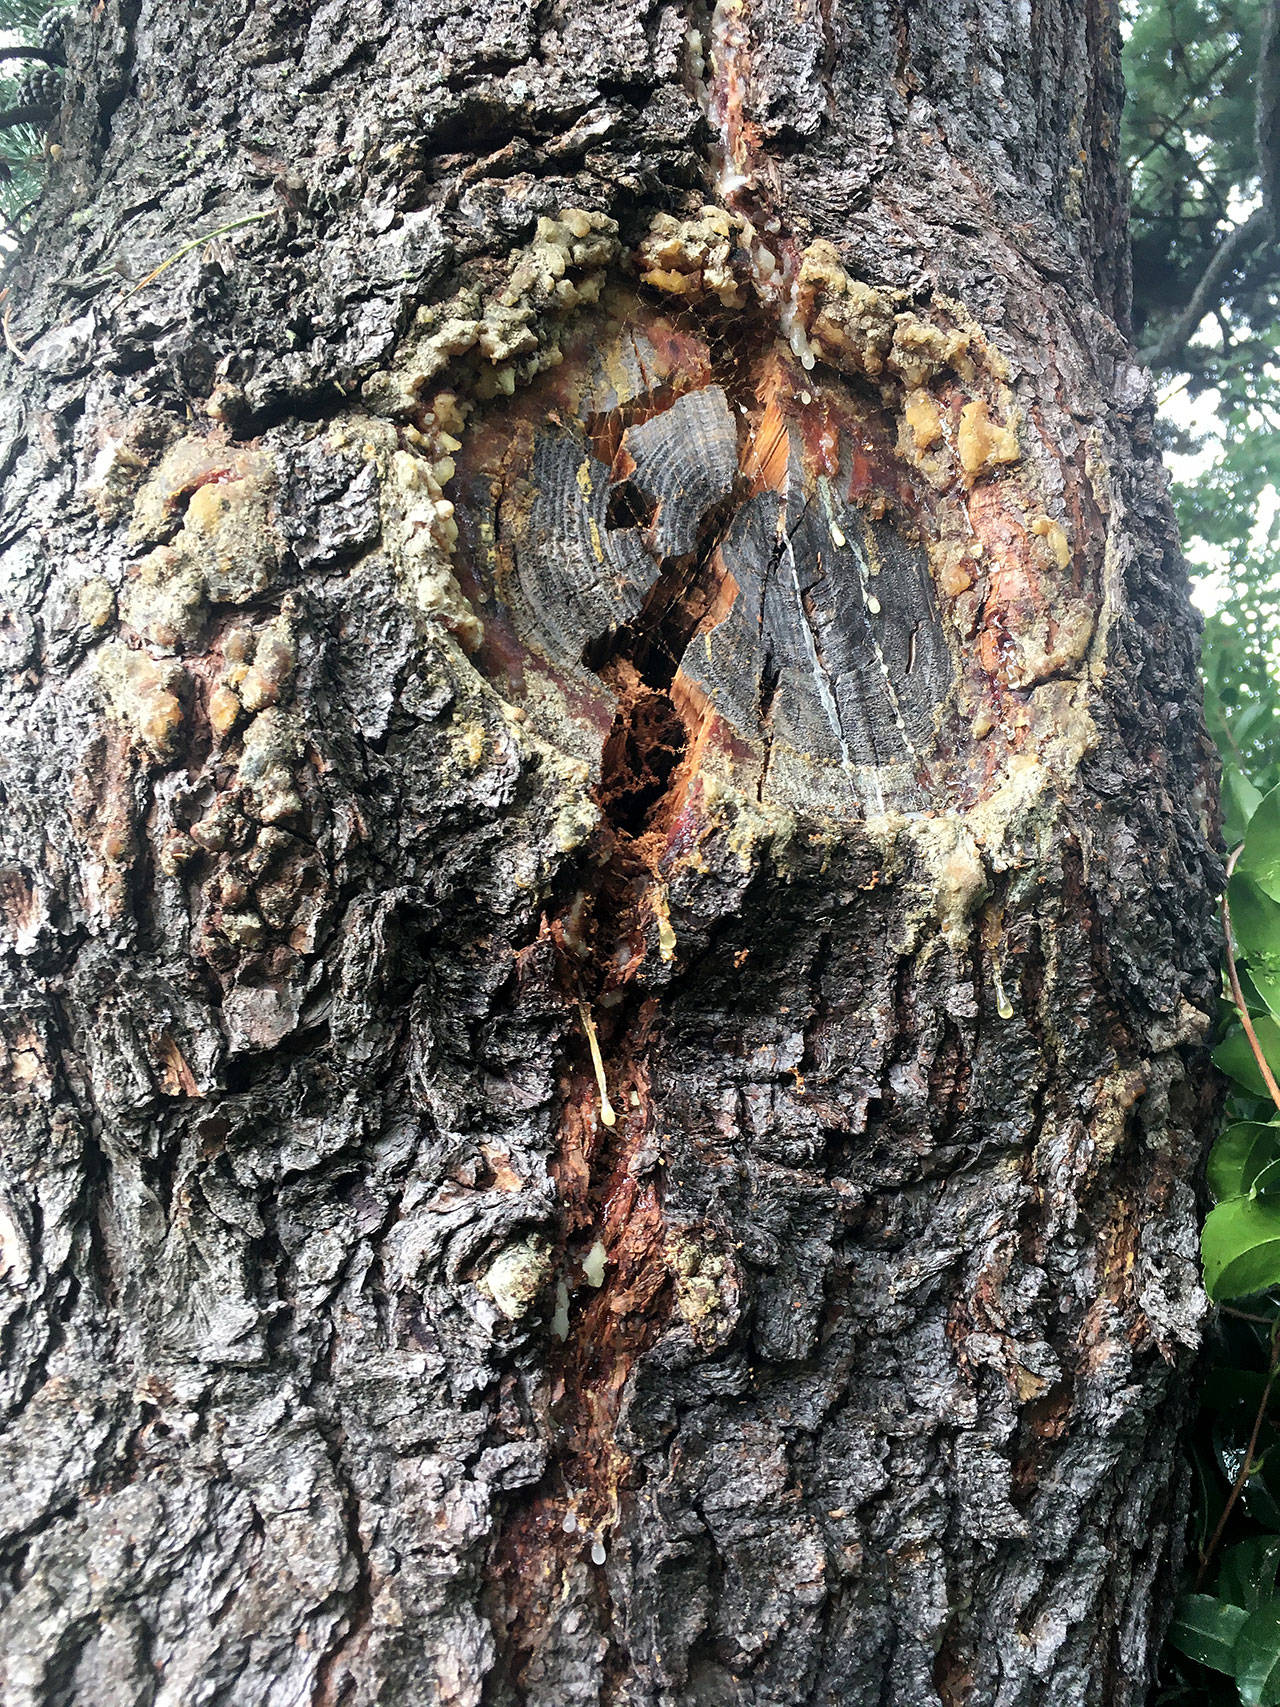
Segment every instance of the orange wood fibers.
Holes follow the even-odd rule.
[[[565,1209],[566,1233],[595,1234],[605,1249],[604,1283],[592,1292],[579,1287],[568,1338],[553,1356],[550,1403],[558,1444],[555,1481],[508,1521],[495,1554],[506,1602],[501,1612],[516,1680],[536,1651],[541,1632],[554,1624],[553,1609],[569,1597],[592,1539],[605,1542],[625,1500],[631,1461],[618,1442],[618,1424],[628,1380],[638,1359],[664,1329],[671,1315],[672,1287],[665,1255],[665,1229],[655,1182],[632,1166],[648,1147],[652,1115],[645,1059],[657,1017],[657,1002],[646,1000],[612,1064],[611,1088],[619,1104],[617,1127],[608,1132],[599,1126],[596,1086],[591,1072],[573,1069],[564,1087],[559,1152],[552,1169]],[[606,1593],[603,1578],[594,1578],[595,1592]]]
[[[740,465],[753,493],[765,490],[781,491],[785,489],[791,448],[790,432],[791,412],[784,402],[788,386],[782,365],[776,356],[770,355],[766,360],[756,388],[762,407],[760,419],[741,450]]]

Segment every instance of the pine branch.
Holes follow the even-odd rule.
[[[56,48],[24,45],[0,48],[0,63],[15,60],[37,61],[61,68],[66,63],[65,56],[61,50]]]
[[[1177,112],[1171,115],[1162,134],[1150,142],[1146,149],[1135,158],[1130,167],[1131,172],[1142,165],[1158,148],[1169,146],[1167,139],[1170,132],[1176,130],[1187,115],[1206,95],[1222,72],[1239,51],[1237,45],[1233,44],[1211,66],[1202,80],[1186,94]]]
[[[53,12],[70,12],[69,0],[31,0],[0,0],[0,27],[7,31],[35,34]]]
[[[1223,287],[1239,260],[1249,257],[1270,231],[1270,218],[1261,207],[1227,235],[1214,253],[1187,306],[1166,331],[1158,344],[1140,353],[1140,359],[1147,365],[1158,369],[1175,366],[1204,317],[1221,301]]]
[[[1280,0],[1269,0],[1263,22],[1258,66],[1255,105],[1255,146],[1262,205],[1242,224],[1233,228],[1216,248],[1187,305],[1156,344],[1140,353],[1140,359],[1156,369],[1177,366],[1190,340],[1206,315],[1226,299],[1224,289],[1234,270],[1256,252],[1264,242],[1272,243],[1280,231],[1280,8]]]
[[[54,116],[54,109],[44,104],[28,104],[0,112],[0,129],[9,128],[22,124],[47,125]]]

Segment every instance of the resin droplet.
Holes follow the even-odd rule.
[[[606,1262],[606,1251],[603,1242],[596,1240],[582,1263],[582,1271],[587,1284],[597,1289],[603,1284]]]
[[[616,1124],[616,1114],[609,1099],[604,1067],[594,1023],[585,1004],[580,1002],[579,1009],[587,1040],[598,1088],[600,1103],[599,1111],[601,1123],[608,1128]]]

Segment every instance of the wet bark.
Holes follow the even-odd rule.
[[[4,1034],[0,1692],[11,1707],[77,1703],[818,1704],[1122,1707],[1145,1700],[1183,1521],[1177,1443],[1200,1314],[1193,1179],[1208,1115],[1202,1044],[1214,991],[1212,775],[1197,704],[1194,625],[1151,431],[1152,391],[1128,351],[1115,18],[1101,3],[635,6],[608,0],[407,10],[386,0],[234,0],[213,9],[103,0],[76,24],[48,197],[8,283],[2,529]]]

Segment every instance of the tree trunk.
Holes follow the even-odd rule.
[[[1128,352],[1116,20],[1103,1],[665,6],[603,0],[414,9],[385,0],[228,0],[218,8],[101,0],[76,24],[46,203],[6,280],[10,407],[1,431],[7,725],[0,834],[8,1094],[3,1115],[3,1699],[7,1707],[349,1704],[1125,1707],[1146,1699],[1183,1521],[1178,1439],[1201,1305],[1192,1178],[1210,1113],[1202,1046],[1215,989],[1213,777],[1195,688],[1195,626],[1151,432],[1152,391]]]

